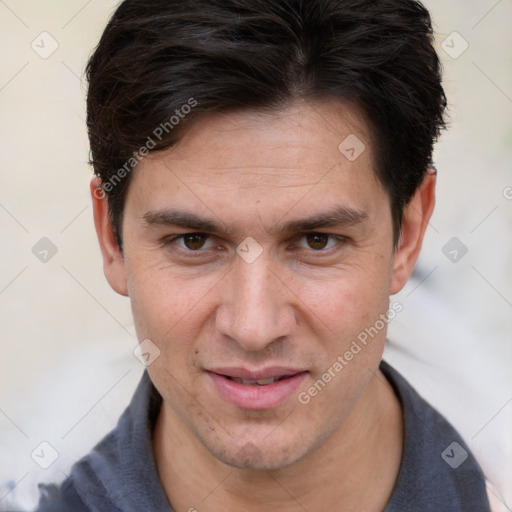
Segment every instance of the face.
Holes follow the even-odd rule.
[[[150,339],[160,350],[160,355],[148,368],[151,379],[163,397],[165,413],[171,423],[185,430],[217,459],[237,467],[267,469],[283,467],[304,458],[339,431],[378,368],[386,336],[385,326],[364,345],[357,338],[387,313],[393,280],[393,235],[389,197],[375,176],[369,135],[359,111],[347,105],[296,104],[274,114],[247,112],[211,116],[196,124],[173,149],[146,157],[134,172],[126,200],[123,227],[123,259],[116,271],[131,300],[138,340]],[[367,146],[356,160],[351,151],[340,152],[339,144],[352,134]]]

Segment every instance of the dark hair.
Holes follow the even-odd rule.
[[[315,100],[341,99],[357,104],[365,114],[372,136],[376,174],[390,197],[396,244],[399,235],[403,210],[422,181],[432,159],[433,145],[444,125],[445,96],[441,83],[440,61],[433,47],[432,27],[429,12],[416,0],[124,0],[111,18],[87,67],[88,82],[87,119],[91,149],[91,162],[107,193],[112,224],[120,247],[123,207],[132,169],[143,154],[168,148],[179,141],[187,126],[207,113],[231,110],[268,109],[285,106],[296,99]]]

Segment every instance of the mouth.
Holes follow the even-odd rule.
[[[244,379],[235,377],[225,376],[228,379],[241,384],[251,386],[265,386],[282,380],[291,377],[287,376],[272,377],[265,379]]]
[[[221,399],[239,409],[254,410],[273,409],[281,405],[292,397],[297,389],[306,377],[308,372],[300,369],[276,367],[257,371],[251,371],[241,368],[218,368],[207,371],[216,392]]]

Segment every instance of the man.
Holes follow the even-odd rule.
[[[164,0],[126,0],[118,7],[88,65],[88,124],[95,177],[91,184],[95,223],[108,281],[116,292],[130,297],[136,329],[148,369],[118,425],[89,455],[77,463],[63,485],[43,487],[39,511],[328,511],[488,511],[483,475],[476,461],[454,428],[415,392],[397,372],[381,360],[388,323],[402,308],[389,298],[405,285],[415,265],[435,200],[432,147],[443,125],[445,101],[428,12],[415,0]]]

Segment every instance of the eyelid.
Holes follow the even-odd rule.
[[[301,234],[297,237],[299,241],[308,236],[309,235],[321,235],[329,237],[331,239],[335,239],[338,243],[334,247],[330,247],[326,249],[320,249],[316,250],[311,248],[300,248],[311,252],[320,254],[322,253],[326,253],[334,249],[340,245],[344,245],[349,241],[348,237],[341,235],[336,235],[331,233],[327,233],[320,231],[308,231]]]
[[[190,253],[198,253],[203,252],[207,249],[201,248],[196,250],[192,250],[185,247],[180,247],[176,242],[180,240],[184,240],[185,236],[201,236],[205,238],[205,243],[209,242],[214,243],[211,236],[202,232],[185,232],[187,233],[182,233],[178,235],[173,235],[162,238],[161,244],[163,247],[171,245],[171,244],[178,245],[179,250]]]

